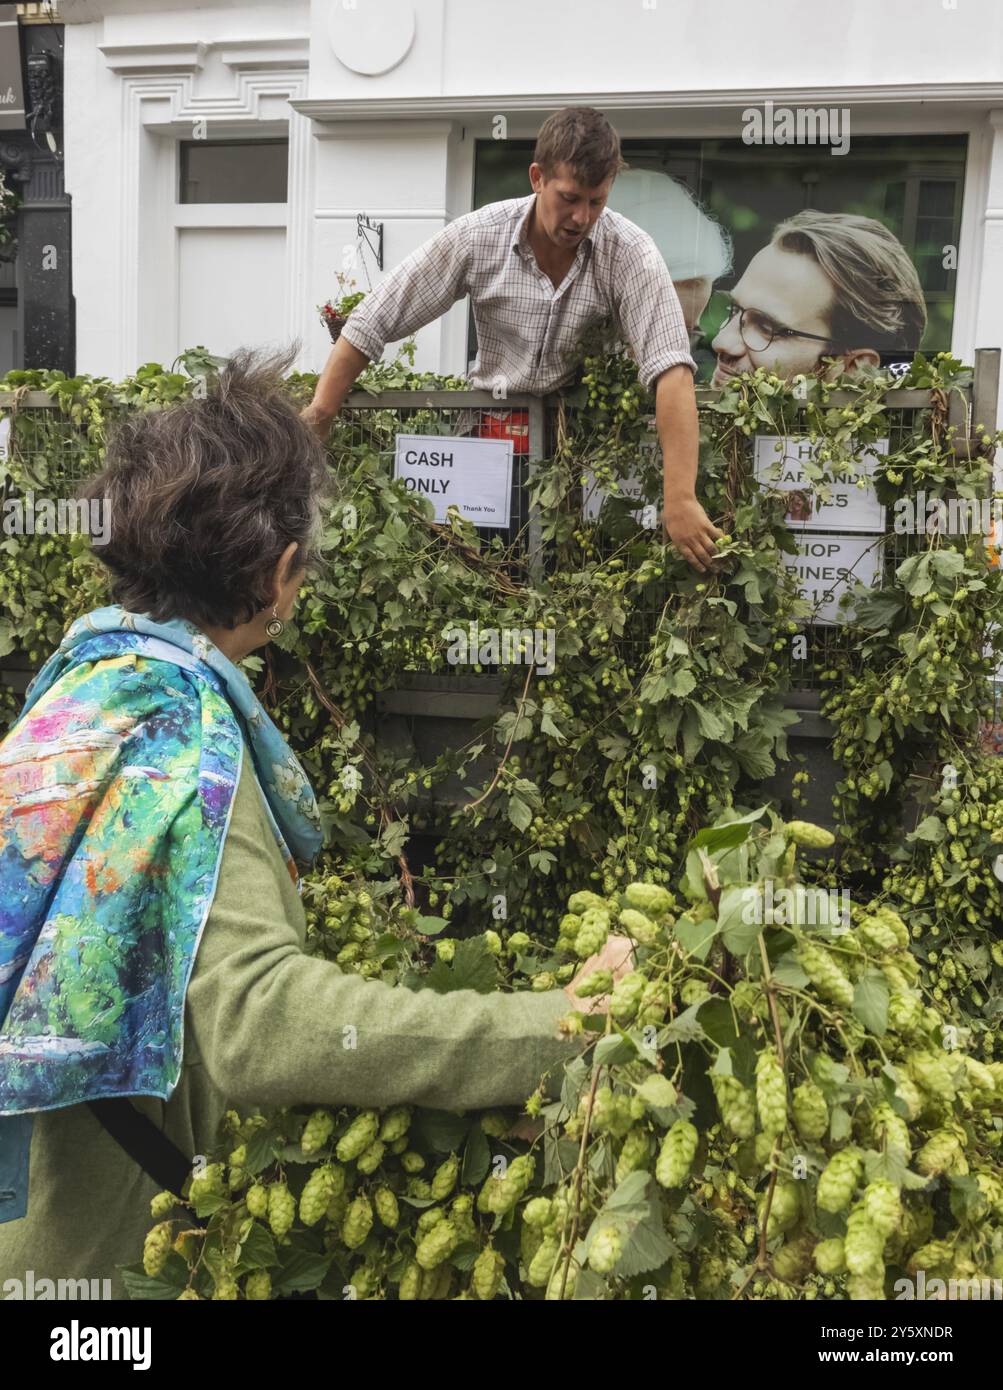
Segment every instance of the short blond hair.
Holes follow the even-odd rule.
[[[786,250],[812,255],[835,289],[831,328],[834,344],[844,350],[865,347],[888,351],[917,351],[927,323],[925,299],[915,266],[899,239],[879,220],[854,214],[828,213],[807,209],[777,225],[771,243]]]

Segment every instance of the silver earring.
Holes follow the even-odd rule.
[[[278,616],[276,607],[273,606],[273,617],[265,624],[265,631],[269,638],[276,638],[280,636],[284,630],[285,624]]]

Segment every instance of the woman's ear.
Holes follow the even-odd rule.
[[[294,560],[300,548],[296,542],[290,542],[283,552],[278,561],[274,572],[272,588],[273,602],[276,607],[283,602],[290,587],[295,571]]]

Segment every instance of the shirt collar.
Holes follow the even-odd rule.
[[[519,218],[511,245],[513,251],[524,258],[533,254],[529,243],[528,232],[528,223],[535,204],[536,193],[527,196],[525,212]],[[602,223],[602,216],[600,216],[590,231],[582,240],[577,250],[584,256],[591,254],[594,242]]]

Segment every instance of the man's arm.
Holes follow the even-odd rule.
[[[663,524],[668,536],[687,561],[700,572],[704,572],[717,553],[713,540],[724,533],[712,524],[696,495],[699,426],[693,379],[689,366],[678,365],[662,373],[655,384],[656,424],[663,460]]]
[[[326,440],[331,423],[356,379],[370,360],[366,355],[341,336],[330,352],[326,363],[317,383],[312,401],[301,413],[304,420],[319,436],[322,440]]]
[[[655,391],[657,428],[663,459],[663,525],[669,538],[691,565],[703,573],[707,561],[716,554],[713,541],[721,532],[713,526],[696,497],[698,422],[693,382],[695,368],[681,306],[663,257],[649,236],[632,247],[618,269],[617,304],[621,330],[634,355],[642,384]]]
[[[367,363],[381,358],[385,345],[408,337],[437,318],[468,292],[469,215],[453,221],[413,252],[353,309],[320,377],[312,402],[303,412],[303,416],[323,439],[350,388]]]

